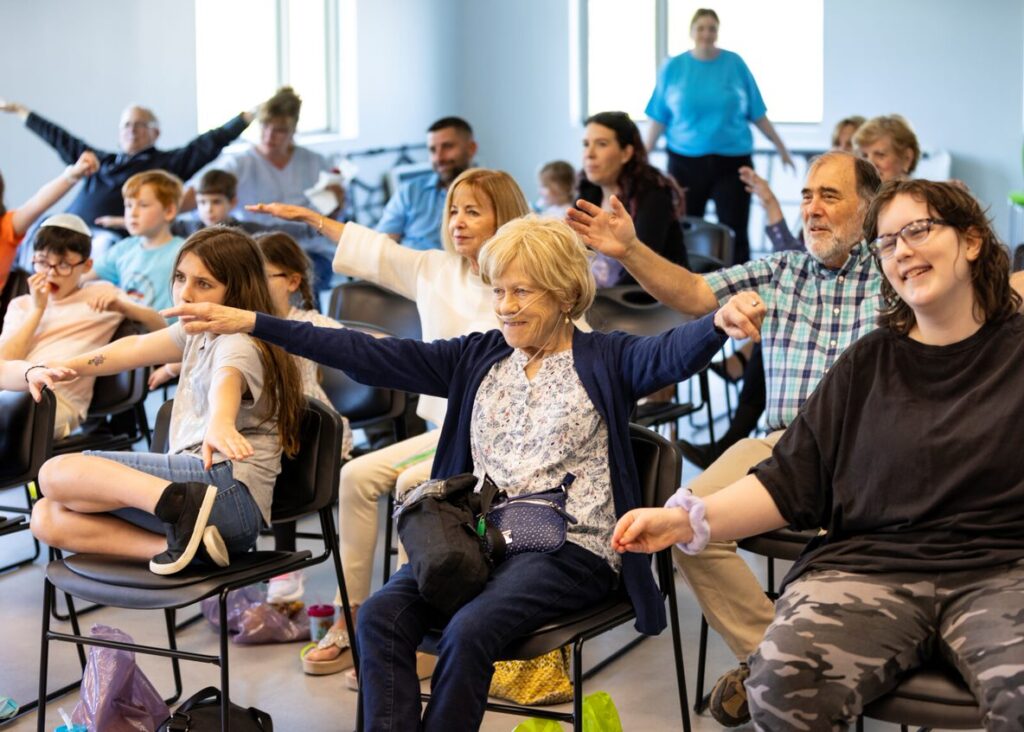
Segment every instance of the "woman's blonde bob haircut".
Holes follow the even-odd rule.
[[[453,254],[457,254],[449,229],[450,214],[455,192],[463,185],[470,186],[474,192],[485,196],[489,199],[495,215],[495,229],[499,228],[508,221],[529,214],[530,208],[524,195],[515,180],[507,172],[482,168],[471,168],[458,176],[449,187],[446,198],[441,227],[441,237],[445,251]]]
[[[590,253],[570,227],[559,220],[529,215],[504,224],[484,246],[478,257],[481,279],[488,285],[503,274],[513,262],[517,262],[525,274],[540,288],[553,294],[564,307],[570,319],[577,320],[589,309],[595,297],[596,285],[590,266]]]
[[[874,117],[863,123],[857,130],[852,139],[854,145],[858,148],[873,144],[884,137],[888,137],[896,154],[903,157],[908,151],[912,153],[907,173],[913,173],[921,156],[921,150],[916,136],[908,120],[897,114]]]

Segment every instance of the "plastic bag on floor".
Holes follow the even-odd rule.
[[[264,585],[258,584],[231,591],[227,598],[227,616],[228,630],[235,644],[257,644],[298,641],[309,638],[309,620],[303,611],[304,603],[296,602],[281,605],[265,603],[266,591]],[[215,629],[219,627],[219,617],[218,598],[212,597],[201,601],[202,613]]]
[[[586,696],[583,701],[583,732],[623,732],[623,728],[616,708],[609,694],[605,692],[596,692]],[[531,718],[523,721],[514,728],[512,732],[563,732],[563,727],[555,721],[536,718]]]
[[[74,709],[72,719],[74,723],[87,725],[90,730],[102,730],[106,732],[153,732],[161,722],[169,716],[170,711],[158,692],[135,662],[135,654],[130,651],[90,646],[81,688],[81,700]],[[105,640],[132,643],[133,639],[121,630],[101,625],[94,625],[91,629],[91,636]]]

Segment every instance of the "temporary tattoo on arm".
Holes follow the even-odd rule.
[[[103,354],[98,354],[87,361],[87,365],[97,366],[97,367],[101,365],[105,362],[106,358]]]

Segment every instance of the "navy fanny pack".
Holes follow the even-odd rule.
[[[550,553],[559,549],[565,543],[568,523],[577,524],[577,519],[566,511],[567,491],[576,478],[573,474],[567,473],[560,484],[555,488],[510,498],[503,491],[499,492],[489,507],[485,507],[476,529],[489,545],[492,560],[496,562],[526,552]]]

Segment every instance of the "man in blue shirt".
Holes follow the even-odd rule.
[[[469,168],[477,149],[471,126],[460,117],[445,117],[432,124],[427,131],[427,142],[433,173],[417,177],[402,184],[388,202],[376,228],[404,245],[418,250],[441,249],[440,228],[447,190],[452,181]]]

